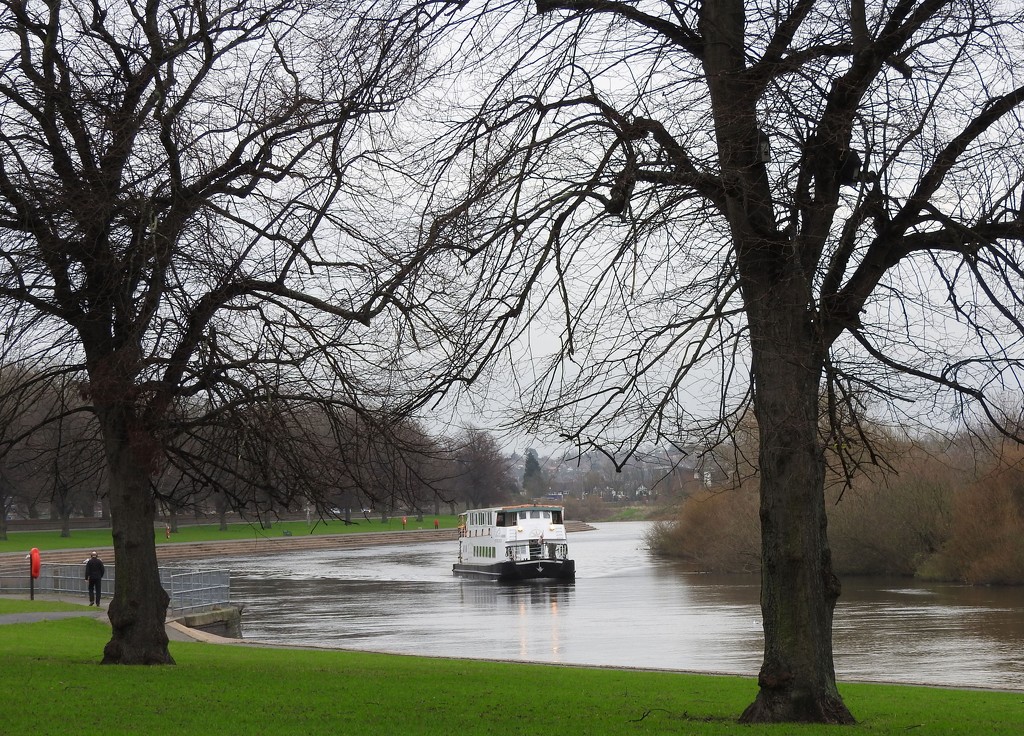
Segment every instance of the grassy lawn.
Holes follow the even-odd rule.
[[[391,517],[387,523],[382,523],[378,515],[368,521],[362,517],[354,518],[358,523],[346,524],[342,520],[313,521],[312,526],[304,521],[274,522],[270,529],[261,529],[257,524],[241,523],[229,523],[227,531],[221,531],[218,524],[181,525],[178,531],[167,540],[162,529],[153,528],[157,544],[227,540],[241,540],[282,536],[287,529],[293,536],[339,534],[402,530],[401,516]],[[42,551],[49,550],[106,547],[112,546],[110,529],[91,529],[87,530],[73,530],[70,537],[61,538],[59,530],[8,532],[8,540],[0,540],[0,553],[26,551],[35,546]],[[414,516],[408,516],[407,529],[433,529],[434,516],[424,516],[423,522],[416,522]],[[454,528],[457,523],[457,516],[443,515],[438,517],[440,528]]]
[[[0,596],[0,615],[33,612],[47,612],[92,611],[89,606],[56,601],[30,600],[24,599],[8,598]],[[2,641],[4,631],[0,628],[0,641]]]
[[[436,659],[362,653],[251,648],[197,643],[171,643],[177,667],[106,667],[96,664],[110,629],[96,620],[84,618],[0,627],[0,686],[5,694],[2,734],[137,734],[179,736],[183,734],[508,734],[740,734],[751,736],[766,734],[987,734],[1019,734],[1024,713],[1024,695],[861,684],[841,685],[842,694],[860,723],[853,727],[792,726],[754,727],[737,725],[734,719],[755,694],[755,682],[741,678]]]
[[[608,518],[607,521],[643,521],[648,519],[650,509],[646,507],[626,507],[616,511],[613,515]]]

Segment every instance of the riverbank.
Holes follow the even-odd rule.
[[[860,723],[853,727],[739,725],[735,719],[756,693],[756,680],[749,678],[398,656],[348,651],[327,651],[171,642],[175,667],[106,667],[97,665],[110,629],[94,619],[83,618],[4,627],[0,683],[5,695],[4,736],[143,733],[152,736],[198,733],[266,733],[308,736],[347,733],[430,736],[456,733],[485,734],[506,730],[511,717],[518,731],[576,735],[767,736],[798,731],[804,736],[819,736],[855,733],[873,736],[963,734],[1015,736],[1019,730],[1021,693],[995,693],[885,685],[840,683],[840,691]]]
[[[387,545],[453,541],[458,538],[458,530],[454,528],[390,530],[386,531],[352,532],[340,534],[296,534],[287,529],[276,534],[260,532],[247,539],[235,539],[182,542],[162,541],[157,546],[157,556],[160,563],[191,559],[215,559],[219,557],[276,555],[293,552],[330,549],[351,549]],[[44,563],[61,564],[79,564],[92,551],[97,551],[102,559],[116,564],[112,545],[103,545],[54,550],[48,550],[26,538],[26,543],[31,546],[40,546]],[[26,551],[0,553],[0,570],[24,567]],[[566,521],[567,532],[592,531],[595,527],[578,521]]]

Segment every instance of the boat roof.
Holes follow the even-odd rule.
[[[495,512],[527,510],[555,510],[564,511],[564,507],[559,504],[520,504],[514,505],[499,506],[470,509],[460,513],[460,515],[491,511]]]

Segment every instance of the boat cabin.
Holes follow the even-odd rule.
[[[517,579],[543,577],[574,578],[574,562],[568,559],[568,548],[562,506],[524,505],[470,510],[459,516],[459,560],[452,570],[456,575]]]

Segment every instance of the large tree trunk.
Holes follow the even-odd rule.
[[[108,360],[92,373],[94,406],[102,431],[108,468],[109,490],[108,494],[116,571],[114,595],[108,609],[113,636],[104,649],[103,664],[174,664],[169,651],[165,623],[169,597],[160,584],[154,528],[156,504],[149,482],[150,475],[159,464],[159,443],[152,433],[142,425],[129,398],[134,395],[130,382],[107,368],[116,362]]]
[[[169,597],[160,584],[153,523],[156,507],[147,480],[147,469],[128,459],[110,467],[110,502],[116,571],[116,587],[108,612],[112,627],[112,637],[104,649],[103,664],[174,664],[168,649],[165,621]],[[134,454],[122,448],[121,458]]]
[[[824,460],[818,435],[819,387],[825,356],[813,322],[814,240],[796,240],[778,228],[763,156],[759,152],[757,88],[745,65],[745,6],[742,0],[718,0],[701,4],[701,30],[704,36],[704,62],[711,98],[729,222],[734,243],[750,334],[755,409],[760,433],[762,568],[761,600],[765,645],[757,699],[741,716],[744,722],[854,722],[836,689],[832,651],[832,616],[840,585],[832,570],[824,506]]]
[[[760,514],[762,538],[761,603],[765,641],[758,696],[742,715],[743,722],[808,722],[849,724],[854,722],[836,688],[832,646],[833,611],[841,588],[832,568],[824,500],[824,459],[818,431],[821,362],[806,358],[820,353],[813,346],[813,327],[806,307],[790,302],[762,312],[751,324],[756,410],[760,436]]]

